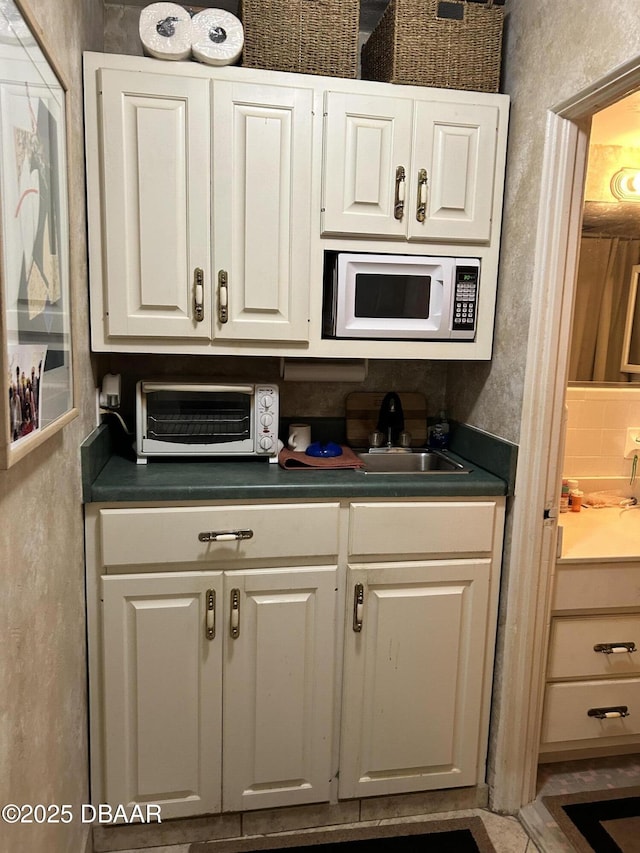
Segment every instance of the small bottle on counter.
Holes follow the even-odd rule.
[[[571,512],[580,512],[582,505],[583,493],[580,489],[576,489],[571,492]]]
[[[562,484],[560,500],[560,512],[565,512],[569,511],[569,480],[563,477]]]
[[[572,498],[573,492],[579,489],[579,480],[570,478],[567,481],[568,486],[569,498],[569,506],[571,509],[572,502]]]
[[[428,433],[428,446],[435,449],[446,449],[449,445],[449,425],[445,411],[440,411],[440,421],[431,427]]]

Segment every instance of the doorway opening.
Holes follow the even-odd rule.
[[[515,813],[536,799],[538,763],[548,645],[548,631],[557,540],[557,517],[562,469],[564,417],[576,275],[583,214],[584,184],[592,116],[640,88],[640,55],[549,112],[541,185],[532,291],[533,296],[523,402],[521,438],[512,534],[511,563],[518,571],[511,572],[504,630],[510,641],[505,648],[501,679],[510,688],[501,692],[498,705],[499,725],[496,730],[493,753],[494,777],[491,801],[493,810]]]

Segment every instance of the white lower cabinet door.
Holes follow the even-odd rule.
[[[420,563],[368,564],[349,568],[348,575],[339,789],[340,798],[389,794],[477,784],[481,724],[490,563],[488,559]]]
[[[111,804],[160,803],[162,819],[221,810],[221,689],[222,639],[216,621],[220,622],[222,578],[221,572],[183,572],[154,575],[109,576],[102,579],[104,672],[103,677],[104,737],[103,770],[106,801]]]
[[[223,811],[233,811],[325,801],[329,799],[332,741],[332,721],[334,705],[336,566],[229,572],[225,574],[225,605],[226,609],[223,706],[224,744],[223,775]]]

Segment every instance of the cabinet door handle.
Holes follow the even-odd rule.
[[[354,586],[354,598],[353,621],[353,631],[358,633],[362,631],[363,621],[364,595],[364,588],[363,584],[359,583]]]
[[[230,634],[233,639],[237,639],[240,634],[240,590],[236,588],[231,590],[230,603]]]
[[[623,718],[629,716],[628,706],[610,706],[612,707],[594,708],[589,709],[587,713],[589,717],[594,717],[598,719],[608,719]]]
[[[208,640],[213,640],[215,637],[215,615],[216,593],[214,589],[208,589],[206,592],[206,636]]]
[[[405,196],[405,188],[406,174],[404,166],[398,166],[396,170],[395,185],[394,216],[396,220],[402,220],[404,214]]]
[[[637,651],[635,642],[620,642],[618,643],[603,643],[594,645],[594,652],[606,654],[627,653],[631,653]]]
[[[252,538],[254,534],[253,530],[249,529],[241,529],[236,531],[203,531],[198,534],[198,540],[201,542],[228,541],[246,540]]]
[[[204,274],[202,268],[196,268],[194,271],[194,317],[197,322],[201,322],[204,318]]]
[[[220,270],[218,273],[218,318],[220,323],[223,324],[228,322],[228,273],[224,270]]]
[[[424,222],[426,217],[426,211],[428,195],[428,175],[426,169],[420,169],[418,172],[418,184],[417,201],[416,218],[418,222]]]

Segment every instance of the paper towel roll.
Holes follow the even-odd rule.
[[[183,60],[191,57],[191,16],[184,8],[177,4],[168,2],[157,2],[146,7],[141,11],[139,23],[139,35],[146,53],[157,58],[169,60]]]
[[[192,17],[191,24],[192,32],[191,43],[193,56],[201,62],[211,65],[219,66],[232,64],[238,60],[242,52],[244,41],[243,27],[239,19],[231,13],[222,9],[204,9]]]

